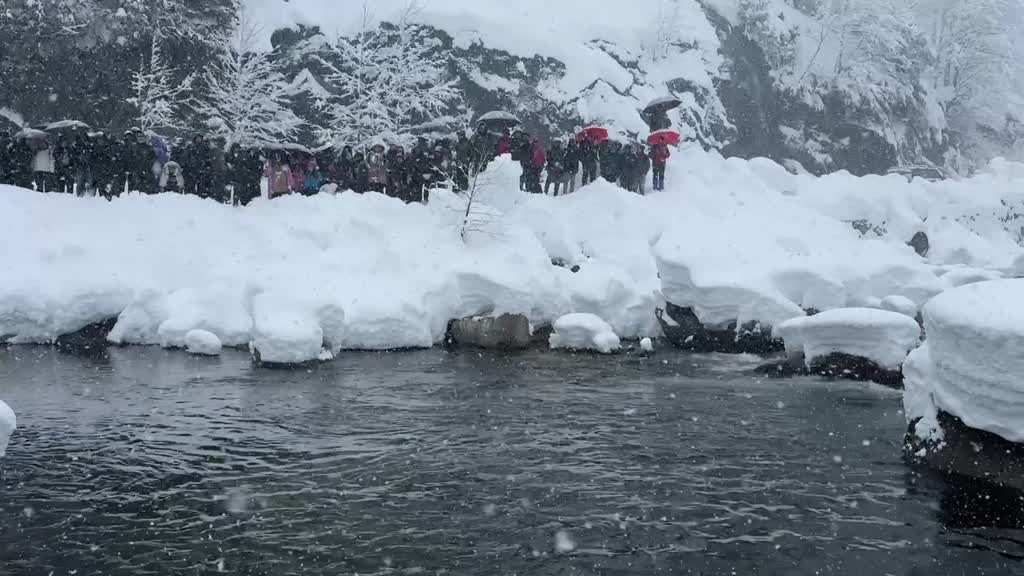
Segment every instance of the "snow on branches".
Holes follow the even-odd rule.
[[[144,59],[138,71],[133,74],[132,87],[134,95],[126,101],[135,107],[137,112],[136,116],[138,127],[144,130],[180,128],[181,123],[181,114],[186,95],[191,88],[194,78],[194,73],[179,81],[175,79],[176,70],[165,60],[160,44],[161,40],[160,34],[154,34],[152,39],[148,66]]]
[[[223,136],[229,145],[237,143],[244,147],[270,142],[289,142],[294,140],[304,122],[291,110],[289,98],[289,81],[277,70],[275,54],[254,50],[254,41],[257,30],[242,19],[233,33],[224,37],[215,60],[202,76],[203,89],[194,106],[196,114],[215,134]]]
[[[416,4],[410,4],[397,24],[383,23],[375,29],[366,29],[350,38],[340,37],[321,59],[327,71],[323,81],[332,94],[320,100],[319,107],[329,121],[329,125],[318,129],[320,139],[340,147],[346,145],[363,146],[378,138],[395,141],[403,140],[412,132],[429,124],[452,107],[459,94],[451,75],[448,57],[441,49],[443,45],[430,28],[410,23]]]

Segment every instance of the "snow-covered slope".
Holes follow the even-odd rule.
[[[1024,368],[1024,278],[973,284],[946,292],[928,303],[923,310],[928,339],[924,346],[912,353],[905,366],[906,389],[904,401],[908,422],[920,419],[914,430],[922,439],[939,439],[942,435],[937,412],[941,410],[960,418],[967,426],[997,434],[1013,442],[1024,442],[1024,384],[1020,377]]]
[[[0,224],[10,240],[0,244],[0,335],[15,342],[46,342],[95,322],[118,316],[111,341],[184,347],[189,330],[205,329],[230,347],[255,341],[274,358],[316,357],[321,350],[421,347],[440,342],[450,319],[506,313],[522,313],[537,327],[570,313],[597,314],[623,339],[659,335],[655,311],[665,300],[694,310],[709,328],[756,320],[768,326],[802,315],[804,310],[881,304],[883,298],[900,294],[918,306],[948,287],[938,276],[949,273],[943,254],[959,252],[953,244],[928,260],[918,257],[896,230],[911,230],[938,210],[976,214],[1021,185],[1020,172],[1007,171],[959,182],[910,185],[903,179],[794,176],[767,160],[745,161],[689,149],[670,161],[667,192],[641,197],[602,181],[559,199],[518,191],[519,166],[505,157],[493,163],[474,207],[466,242],[459,236],[466,209],[464,198],[443,190],[433,191],[429,205],[407,205],[379,194],[291,197],[234,208],[193,197],[132,195],[109,202],[0,187]],[[906,209],[886,213],[892,231],[866,238],[833,215],[848,212],[877,191],[884,191]],[[981,241],[1004,259],[978,252],[971,262],[992,274],[1023,251],[1008,234],[987,226],[964,226],[961,237],[966,255]],[[933,202],[910,201],[933,193]]]

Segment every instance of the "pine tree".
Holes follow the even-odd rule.
[[[175,80],[175,69],[165,60],[160,46],[161,38],[159,34],[154,34],[151,44],[149,63],[142,62],[139,69],[133,76],[132,87],[135,95],[126,101],[135,107],[138,127],[144,130],[165,129],[175,129],[181,126],[181,114],[184,101],[194,79],[194,74],[190,74],[180,81]]]
[[[417,7],[411,2],[396,25],[382,24],[377,28],[363,31],[350,38],[338,38],[323,61],[327,70],[323,82],[332,92],[331,97],[320,101],[320,108],[331,124],[318,130],[321,140],[337,145],[365,145],[375,138],[400,140],[419,127],[423,127],[452,107],[459,94],[449,74],[447,57],[440,50],[441,44],[428,28],[410,23]]]
[[[276,67],[273,54],[254,50],[255,29],[244,20],[238,22],[235,32],[224,37],[217,57],[202,76],[203,96],[194,106],[199,118],[217,134],[223,136],[229,145],[237,143],[245,147],[270,142],[286,142],[294,139],[303,123],[289,106],[289,84]]]

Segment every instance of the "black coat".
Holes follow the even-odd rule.
[[[579,148],[576,146],[569,146],[565,149],[564,158],[564,169],[566,173],[575,175],[579,172],[580,158]]]

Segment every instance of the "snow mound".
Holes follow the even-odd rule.
[[[0,400],[0,457],[4,456],[11,436],[17,427],[17,420],[14,411],[4,401]]]
[[[654,348],[653,341],[649,338],[643,338],[640,343],[641,350],[646,353],[650,353],[654,352]]]
[[[942,294],[927,304],[922,311],[928,339],[925,345],[908,360],[905,372],[905,412],[910,423],[921,417],[915,431],[923,438],[941,437],[936,414],[941,410],[960,418],[967,426],[994,433],[1012,442],[1024,442],[1024,381],[1019,377],[1024,371],[1024,309],[1024,278],[971,284]]]
[[[614,332],[609,324],[596,315],[581,313],[577,313],[564,316],[555,321],[553,325],[554,331],[549,338],[549,344],[552,349],[591,350],[607,354],[619,350],[621,346],[620,339]]]
[[[918,307],[914,302],[905,296],[896,295],[892,295],[881,299],[879,306],[882,310],[886,310],[891,312],[895,312],[916,319],[918,312]]]
[[[916,321],[901,313],[865,308],[846,308],[827,311],[813,316],[789,320],[777,326],[776,335],[783,338],[788,352],[802,352],[808,365],[814,360],[838,353],[865,358],[888,370],[897,370],[907,357],[907,353],[918,346],[921,333],[920,328]]]
[[[220,354],[223,346],[221,340],[214,334],[205,330],[197,329],[193,329],[185,334],[184,339],[186,349],[190,354],[201,355],[215,356]]]

